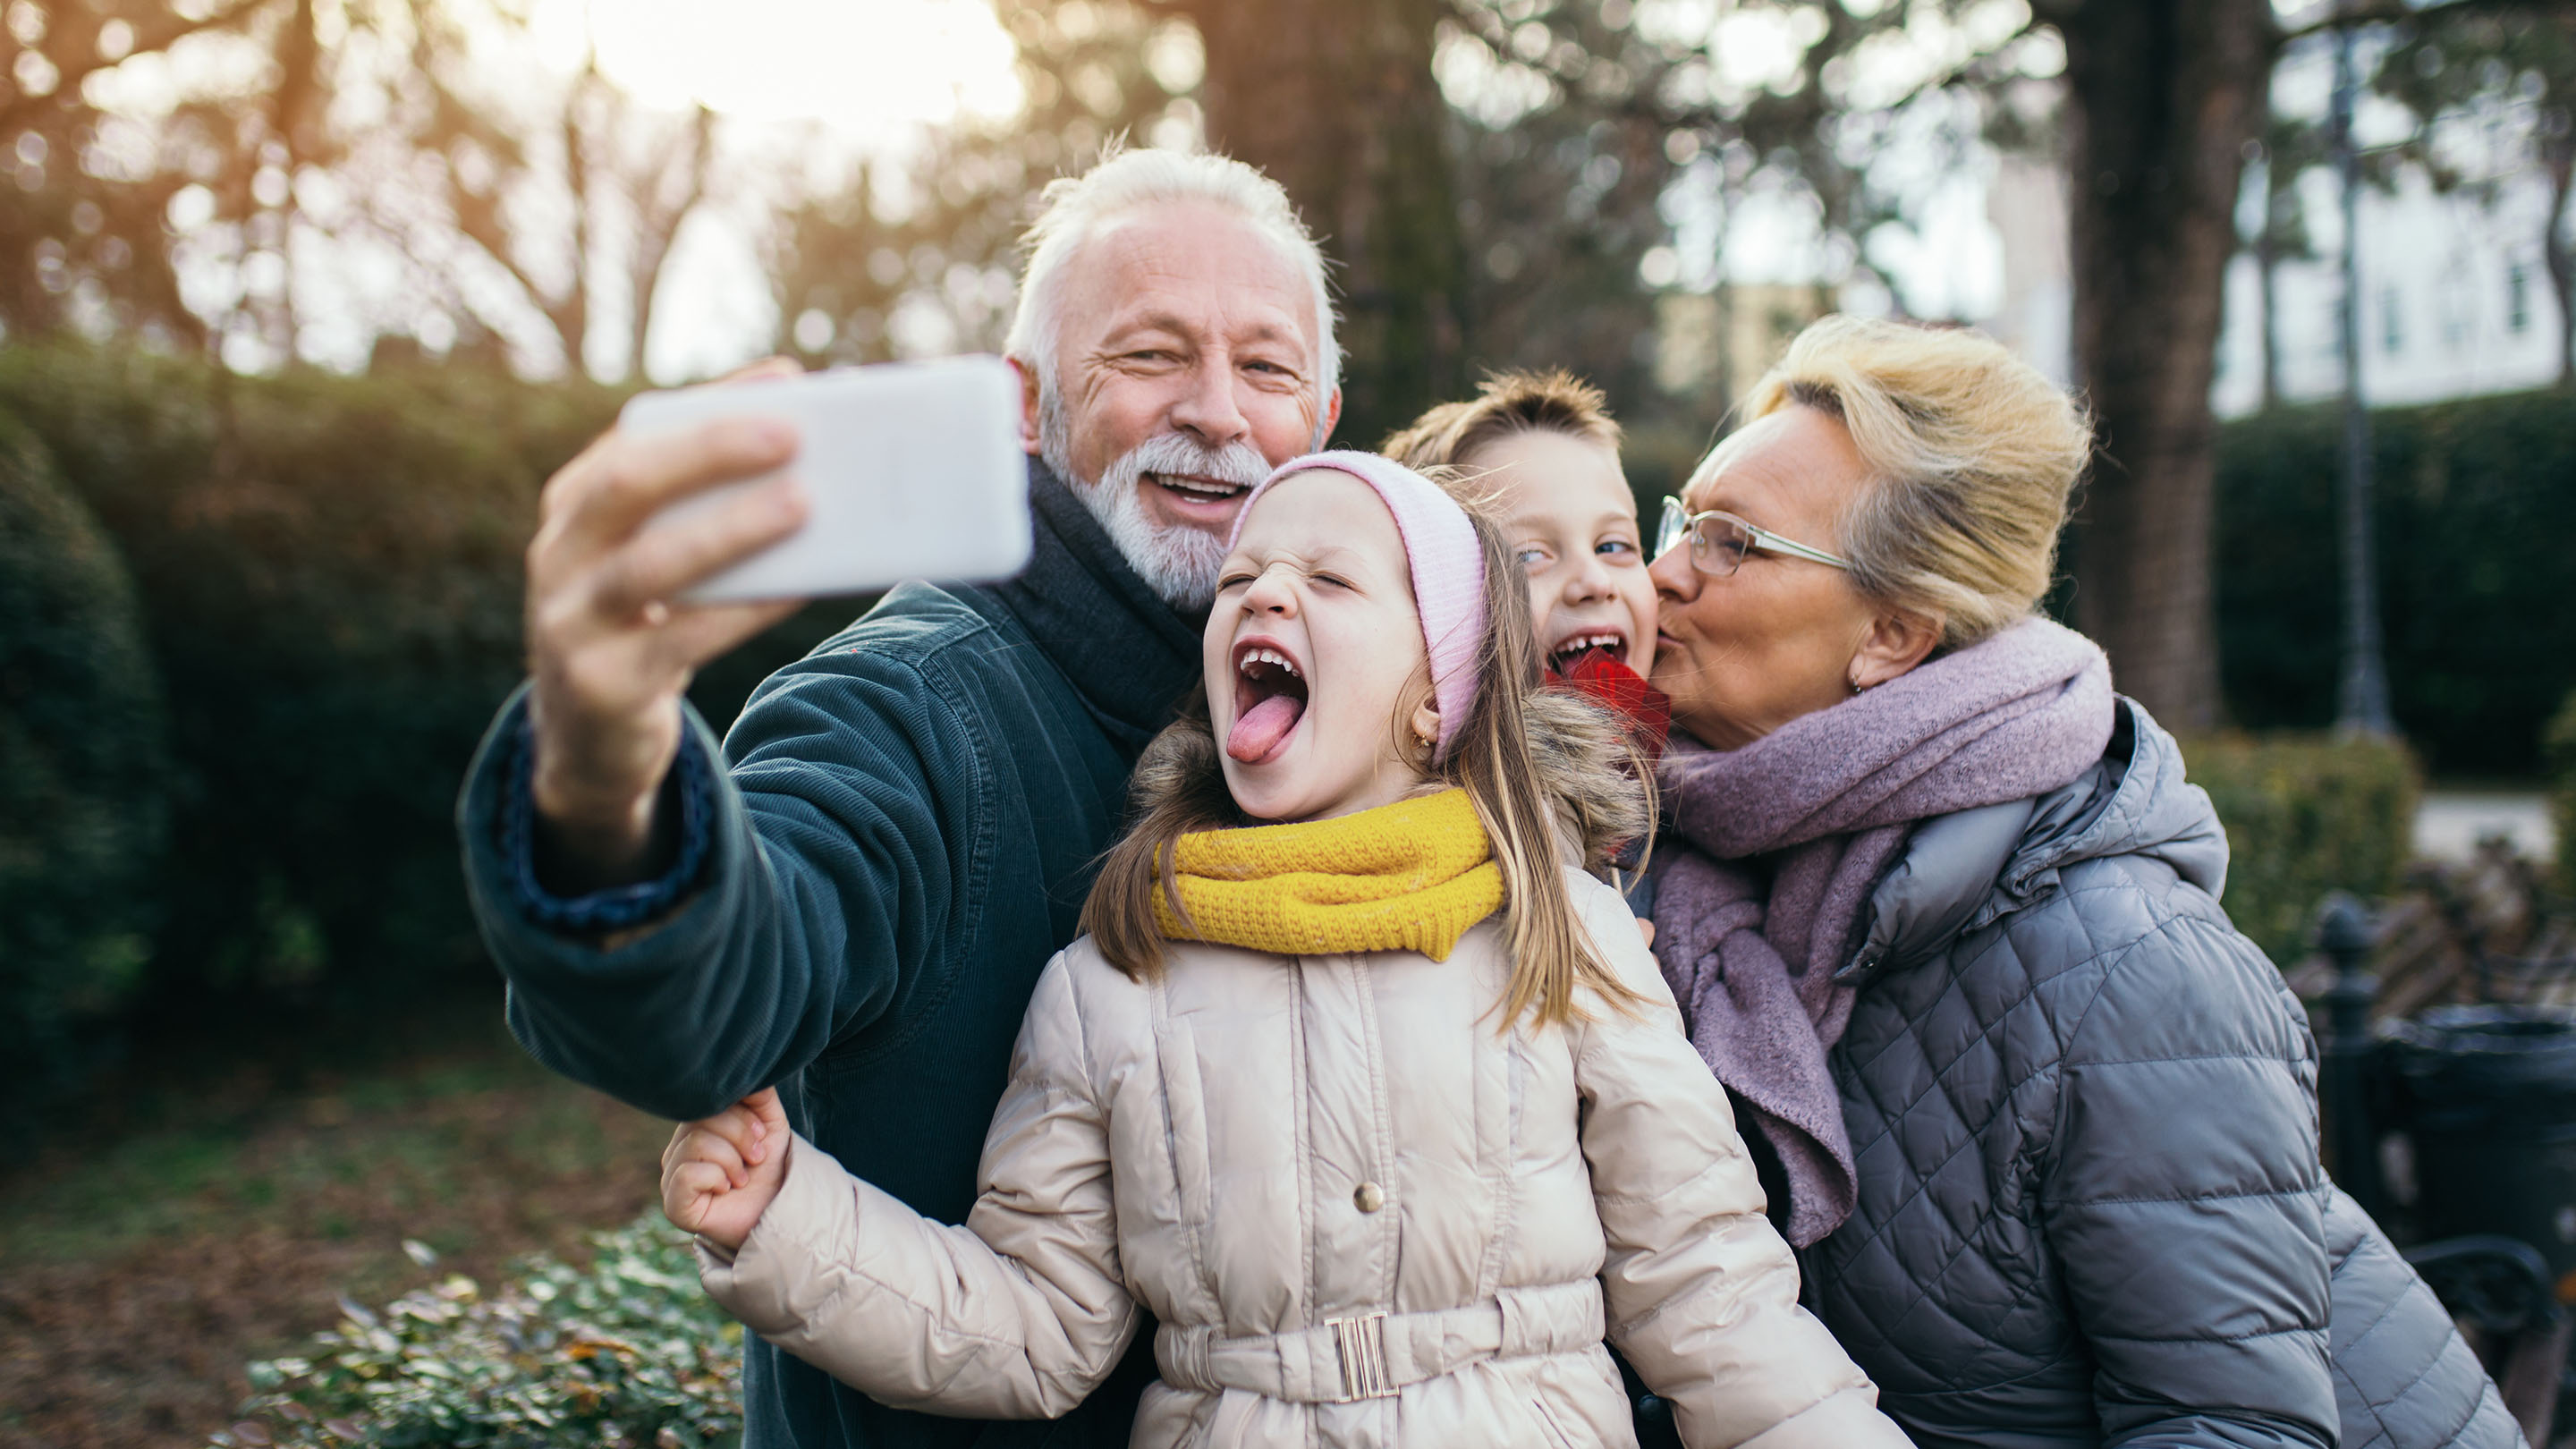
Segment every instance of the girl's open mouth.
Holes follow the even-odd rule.
[[[1226,740],[1227,755],[1243,764],[1262,764],[1279,756],[1302,717],[1308,701],[1308,683],[1287,651],[1257,637],[1239,642],[1233,653],[1236,673],[1235,722]]]

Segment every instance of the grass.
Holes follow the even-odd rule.
[[[0,1176],[0,1446],[199,1446],[248,1393],[243,1364],[286,1349],[335,1320],[340,1294],[373,1304],[430,1279],[403,1247],[412,1239],[440,1254],[438,1270],[494,1279],[509,1259],[539,1248],[572,1254],[585,1231],[624,1222],[649,1205],[666,1125],[544,1072],[508,1041],[492,1002],[480,1001],[405,1028],[404,1039],[379,1051],[343,1042],[328,1067],[258,1060],[134,1089],[121,1112],[73,1129]]]

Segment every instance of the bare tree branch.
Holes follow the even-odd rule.
[[[2362,3],[2338,6],[2332,14],[2276,32],[2280,44],[2351,25],[2412,22],[2472,14],[2514,14],[2576,16],[2576,0],[2441,0],[2424,6],[2408,6],[2400,0],[2366,0]]]
[[[63,97],[77,98],[83,83],[93,74],[113,69],[134,56],[161,51],[192,34],[228,27],[274,0],[233,0],[194,20],[166,12],[157,21],[129,22],[134,38],[125,53],[111,61],[98,53],[98,33],[110,17],[90,15],[91,25],[62,37],[75,43],[62,48],[82,53],[78,61],[45,57],[57,66],[58,78],[54,88],[43,97],[14,92],[0,107],[0,128],[14,127],[39,112],[65,103]]]
[[[1731,113],[1715,104],[1676,109],[1633,100],[1625,111],[1673,126],[1735,127],[1749,132],[1790,127],[1810,127],[1850,108],[1824,95],[1820,76],[1811,75],[1804,85],[1787,94],[1764,91]],[[1877,112],[1900,111],[1926,96],[1967,84],[1989,84],[2007,78],[1995,69],[2009,46],[2032,32],[2033,24],[2026,24],[1992,46],[1927,76],[1894,99],[1865,108]],[[1836,54],[1835,36],[1830,33],[1807,53]]]
[[[632,302],[628,357],[628,376],[642,378],[646,344],[662,272],[680,227],[705,197],[713,159],[714,113],[701,103],[685,130],[674,138],[660,166],[636,184],[637,238],[628,273]]]
[[[445,142],[426,151],[434,159],[439,196],[458,231],[511,279],[555,334],[567,368],[577,374],[583,369],[588,320],[586,279],[589,214],[586,161],[577,115],[584,81],[596,71],[587,67],[563,100],[561,123],[568,185],[572,198],[573,231],[569,286],[548,288],[523,259],[516,234],[504,212],[510,176],[531,169],[524,141],[450,86],[442,48],[444,32],[430,0],[412,0],[414,23],[414,71],[424,85],[432,113],[423,135]],[[460,173],[459,145],[471,146],[485,158],[494,174],[477,187]]]
[[[564,341],[567,371],[576,376],[586,373],[593,235],[593,187],[590,145],[581,123],[582,106],[600,95],[604,84],[598,68],[595,44],[586,45],[583,68],[565,98],[560,127],[566,170],[566,183],[572,203],[571,279],[563,297],[551,305],[533,289],[531,297],[544,307]]]

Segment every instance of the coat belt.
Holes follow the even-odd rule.
[[[1159,1325],[1154,1352],[1163,1381],[1177,1388],[1206,1392],[1231,1388],[1291,1402],[1340,1403],[1395,1395],[1409,1386],[1487,1359],[1588,1350],[1604,1340],[1604,1308],[1599,1280],[1591,1277],[1574,1282],[1504,1289],[1484,1303],[1442,1310],[1356,1313],[1273,1334],[1220,1338],[1215,1325]]]

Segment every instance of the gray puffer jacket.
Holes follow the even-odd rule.
[[[2489,1380],[2423,1283],[2319,1168],[2315,1049],[2303,1014],[2273,966],[2219,909],[2228,847],[2205,793],[2187,783],[2175,743],[2125,699],[2106,756],[2084,779],[2038,798],[1941,817],[1919,827],[1862,916],[1861,947],[1843,974],[1860,988],[1848,1029],[1830,1056],[1858,1164],[1858,1207],[1843,1226],[1803,1255],[1815,1310],[1882,1390],[1881,1406],[1923,1446],[2054,1449],[2058,1446],[2514,1446],[2522,1441]]]

